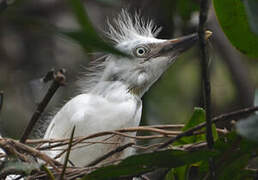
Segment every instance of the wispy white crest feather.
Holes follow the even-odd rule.
[[[116,19],[115,17],[112,21],[112,23],[110,23],[109,19],[107,22],[108,26],[108,30],[106,34],[109,38],[117,44],[121,43],[124,41],[132,40],[140,36],[147,37],[156,37],[159,32],[160,32],[161,28],[157,28],[154,24],[152,20],[146,20],[141,17],[139,13],[135,13],[134,16],[131,16],[128,11],[123,9]]]

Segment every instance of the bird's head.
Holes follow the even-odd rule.
[[[109,29],[107,33],[109,38],[114,41],[116,48],[130,56],[131,57],[123,57],[115,55],[109,55],[103,63],[105,66],[102,73],[101,81],[119,81],[128,86],[128,91],[141,97],[149,88],[152,84],[158,80],[159,78],[175,60],[179,55],[194,45],[198,41],[198,37],[197,33],[169,40],[155,38],[160,29],[155,27],[152,21],[145,21],[138,15],[131,17],[127,11],[123,10],[115,20],[114,18],[112,26],[108,21]],[[207,30],[206,37],[208,38],[211,34],[211,32]]]

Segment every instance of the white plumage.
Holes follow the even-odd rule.
[[[48,139],[69,138],[74,125],[75,127],[75,136],[86,136],[98,132],[138,126],[140,122],[142,107],[141,97],[150,87],[174,61],[177,55],[189,48],[196,42],[197,38],[196,34],[179,39],[169,40],[163,40],[155,38],[159,29],[155,28],[152,21],[144,21],[137,14],[132,18],[127,12],[123,10],[117,19],[113,20],[114,25],[108,22],[109,30],[106,34],[113,40],[116,48],[132,56],[133,58],[122,57],[111,54],[92,62],[85,75],[79,81],[81,94],[75,97],[65,104],[53,118],[43,138]],[[86,165],[120,145],[127,143],[129,140],[117,136],[106,140],[109,142],[114,142],[119,144],[96,144],[72,150],[69,159],[77,166],[84,166]],[[107,159],[105,162],[125,157],[131,154],[131,149]],[[59,152],[55,151],[55,152],[48,153],[53,157]],[[95,138],[94,141],[104,140],[106,138]],[[63,161],[64,155],[58,160]]]
[[[112,130],[139,125],[141,114],[141,102],[139,98],[127,93],[126,87],[120,83],[117,83],[113,85],[119,87],[114,89],[108,96],[104,97],[100,95],[90,94],[92,93],[78,95],[67,103],[56,115],[48,128],[44,138],[70,138],[73,126],[76,127],[74,136],[84,136],[103,131]],[[97,144],[99,145],[94,145],[84,148],[80,148],[73,151],[70,156],[70,160],[77,166],[83,166],[93,161],[98,157],[108,152],[114,148],[114,145],[109,145]],[[117,137],[107,140],[107,142],[113,142],[117,143],[118,141]],[[104,140],[104,138],[96,138],[92,141],[99,141]],[[120,154],[122,158],[124,155]]]

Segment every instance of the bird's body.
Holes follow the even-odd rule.
[[[70,138],[73,127],[75,126],[75,132],[74,136],[86,136],[98,132],[138,126],[141,118],[142,103],[141,98],[148,89],[152,86],[174,61],[177,56],[192,46],[198,39],[197,33],[177,39],[165,40],[155,38],[158,31],[153,25],[151,21],[145,22],[137,15],[133,18],[125,11],[122,12],[114,22],[115,26],[109,25],[109,30],[108,35],[115,43],[115,47],[121,51],[131,56],[131,58],[114,55],[111,54],[91,63],[91,65],[83,78],[79,80],[81,94],[75,97],[65,104],[53,118],[43,138],[47,139]],[[110,143],[102,144],[98,143],[72,150],[69,158],[76,166],[84,166],[89,164],[93,161],[117,147],[128,142],[128,138],[122,138],[118,136],[91,139],[94,141],[105,141]],[[108,160],[113,160],[125,157],[131,154],[130,149],[115,156],[113,156]],[[56,151],[49,155],[53,156],[56,155]],[[64,160],[64,155],[59,159]]]
[[[110,93],[105,96],[92,93],[78,95],[71,100],[59,111],[53,119],[46,133],[45,138],[69,138],[74,125],[76,127],[74,136],[85,136],[104,131],[109,131],[129,127],[134,127],[139,125],[142,107],[141,100],[136,96],[128,92],[125,86],[119,83],[114,83]],[[100,143],[95,145],[91,145],[86,148],[79,148],[73,151],[70,156],[70,160],[77,166],[84,166],[88,163],[93,162],[97,158],[104,154],[102,153],[108,152],[120,145],[128,142],[124,139],[116,136],[104,141],[109,143],[113,142],[118,144],[104,145]],[[110,136],[91,139],[90,141],[102,141]],[[124,153],[118,154],[121,158],[125,157]],[[109,161],[113,160],[112,156]],[[128,150],[125,154],[129,153]]]

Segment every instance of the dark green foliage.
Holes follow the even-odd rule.
[[[245,7],[242,0],[213,0],[213,2],[217,17],[223,30],[225,34],[232,44],[233,45],[239,50],[246,55],[250,57],[257,58],[258,56],[258,36],[251,28],[251,27],[248,22],[247,12],[245,11]],[[257,18],[251,9],[249,9],[249,13],[252,17],[249,22],[253,22],[255,20],[255,16]],[[255,22],[256,26],[254,28],[257,26],[257,22]],[[257,8],[255,11],[257,12]]]
[[[177,10],[184,21],[188,21],[189,20],[191,16],[194,11],[198,11],[199,9],[199,5],[196,1],[192,0],[183,0],[185,1],[180,0],[178,2],[177,0],[176,6]]]
[[[218,153],[215,157],[215,166],[217,177],[217,178],[222,180],[231,179],[241,179],[246,176],[250,175],[251,172],[246,171],[245,169],[250,159],[253,152],[257,151],[258,147],[258,144],[254,142],[244,139],[239,136],[234,132],[232,132],[227,135],[221,137],[215,142],[214,146],[214,150]],[[208,170],[208,162],[202,161],[201,165],[200,166],[200,173],[202,177],[203,177],[207,176]]]
[[[101,168],[87,175],[82,179],[87,180],[102,180],[112,179],[116,177],[123,176],[131,176],[144,173],[152,170],[156,168],[169,168],[178,167],[182,166],[186,164],[190,164],[204,160],[208,160],[209,157],[216,155],[216,152],[212,152],[207,150],[202,150],[194,152],[187,152],[176,150],[168,150],[164,151],[156,152],[132,156],[127,158],[117,165],[113,165]]]
[[[190,119],[182,129],[182,131],[185,131],[190,129],[206,121],[205,115],[205,111],[201,108],[195,108],[192,116]],[[205,134],[199,134],[188,137],[183,137],[173,144],[174,145],[181,145],[194,143],[201,142],[205,142],[206,140]],[[218,134],[217,134],[215,125],[212,126],[213,135],[215,140],[218,138]],[[199,131],[205,131],[206,128],[203,128]]]
[[[79,43],[84,49],[88,51],[97,50],[125,56],[125,54],[112,47],[112,46],[103,41],[99,36],[93,27],[88,17],[83,5],[80,0],[68,0],[68,1],[72,8],[74,14],[77,21],[80,26],[81,30],[77,31],[66,31],[60,30],[60,33],[65,35]]]

